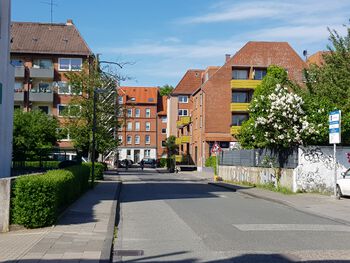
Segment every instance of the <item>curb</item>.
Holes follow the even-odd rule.
[[[116,220],[117,207],[118,205],[122,182],[117,182],[117,188],[115,192],[113,203],[110,212],[110,214],[108,222],[107,233],[109,233],[104,241],[104,243],[99,262],[101,263],[103,262],[104,263],[111,262],[113,249],[114,231],[115,224]]]
[[[235,192],[239,192],[252,197],[280,204],[286,206],[295,210],[309,215],[316,216],[326,219],[331,220],[335,222],[347,225],[350,225],[350,221],[348,221],[333,217],[320,214],[315,212],[311,212],[300,208],[287,201],[279,200],[261,195],[249,192],[244,189],[240,189],[238,188],[239,186],[232,185],[224,183],[220,183],[208,182],[209,185],[211,185],[227,189]],[[255,187],[250,187],[253,188]]]

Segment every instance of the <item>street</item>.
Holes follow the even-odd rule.
[[[311,262],[350,262],[350,226],[328,219],[298,211],[284,205],[252,197],[238,192],[234,192],[216,186],[208,185],[206,181],[189,173],[172,174],[158,173],[154,170],[130,169],[126,172],[121,172],[119,176],[123,183],[120,199],[120,217],[117,238],[114,248],[114,262],[296,262],[300,261]]]

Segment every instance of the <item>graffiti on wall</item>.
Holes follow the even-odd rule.
[[[325,154],[324,153],[319,147],[315,147],[311,148],[301,148],[303,152],[302,151],[302,156],[307,162],[314,163],[322,163],[327,169],[332,170],[334,167],[333,161],[333,157]]]

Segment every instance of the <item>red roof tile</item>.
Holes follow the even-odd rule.
[[[128,102],[144,104],[157,104],[158,98],[158,94],[159,88],[157,87],[138,87],[122,86],[120,91],[118,92],[120,96],[127,96],[128,98]],[[134,100],[131,98],[135,98]]]
[[[167,98],[169,97],[165,96],[161,96],[158,105],[158,107],[157,112],[158,110],[158,115],[167,115]]]
[[[324,55],[330,54],[330,51],[319,51],[309,57],[306,62],[308,65],[315,64],[319,66],[321,66],[325,63],[324,59]]]
[[[193,70],[188,70],[180,81],[172,92],[171,95],[190,94],[200,86],[202,82],[202,78],[201,76],[204,71],[205,70],[201,70],[191,69]]]
[[[52,54],[82,55],[92,55],[92,52],[80,34],[75,25],[71,23],[63,24],[36,23],[26,22],[12,22],[11,27],[11,35],[12,39],[11,48],[11,52],[16,53],[29,53]]]

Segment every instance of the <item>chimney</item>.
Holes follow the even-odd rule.
[[[228,62],[230,60],[231,56],[230,54],[225,54],[225,62]]]
[[[73,25],[73,20],[71,19],[67,19],[66,25],[69,26]]]

